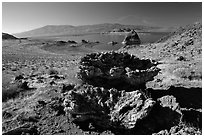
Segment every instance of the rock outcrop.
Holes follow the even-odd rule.
[[[114,107],[114,109],[111,113],[111,120],[115,123],[120,123],[120,127],[121,126],[127,129],[131,129],[134,128],[137,123],[143,119],[146,119],[144,118],[148,117],[149,113],[155,104],[156,102],[154,101],[150,98],[145,97],[143,92],[137,91],[133,91],[131,92],[126,92],[120,97],[118,102],[117,103]]]
[[[119,89],[127,89],[132,87],[136,88],[137,87],[143,86],[146,82],[152,80],[154,76],[156,76],[160,70],[156,66],[156,62],[152,60],[146,59],[140,59],[135,56],[129,54],[125,52],[107,52],[103,53],[94,53],[88,54],[80,60],[80,71],[78,74],[79,78],[85,82],[96,86],[102,86],[107,88],[111,88],[113,87]]]
[[[150,133],[150,134],[156,131],[159,131],[163,129],[168,129],[173,126],[178,124],[182,118],[182,114],[179,105],[176,101],[175,97],[171,96],[165,96],[161,98],[156,101],[151,98],[148,98],[143,92],[133,91],[131,92],[127,92],[126,91],[125,96],[121,97],[115,106],[114,109],[111,114],[111,117],[114,122],[120,123],[120,127],[121,125],[126,129],[132,129],[136,131],[136,132],[140,132],[142,131],[146,133]]]
[[[179,103],[177,102],[175,97],[171,95],[167,95],[162,97],[158,99],[157,98],[157,102],[159,105],[159,106],[161,109],[156,110],[159,112],[154,111],[156,112],[154,116],[154,118],[155,116],[157,120],[156,123],[161,126],[159,127],[164,127],[168,129],[169,128],[175,125],[179,124],[180,120],[181,122],[182,114],[181,109]],[[161,118],[162,116],[166,116],[162,118]],[[156,114],[157,113],[159,114]]]
[[[9,40],[13,39],[15,39],[13,40],[19,39],[14,36],[6,33],[2,33],[2,40],[4,40],[8,39],[6,40],[11,39]]]
[[[105,128],[109,128],[111,123],[108,115],[113,108],[115,104],[118,100],[118,98],[121,94],[121,91],[117,91],[116,89],[110,89],[108,90],[103,88],[84,85],[78,90],[73,89],[73,90],[68,91],[66,97],[65,95],[64,105],[65,109],[64,110],[67,114],[71,115],[74,121],[77,122],[83,122],[94,121],[94,125],[95,124],[100,127]]]
[[[56,41],[56,45],[59,46],[63,46],[67,45],[67,42],[65,41]]]
[[[90,42],[87,40],[82,39],[82,43],[86,43],[85,44]]]
[[[115,45],[119,43],[115,41],[114,41],[108,42],[109,45]]]
[[[67,43],[72,44],[77,44],[77,42],[72,40],[68,40]]]
[[[179,105],[176,100],[173,96],[165,96],[155,101],[147,96],[141,91],[137,90],[129,92],[125,92],[124,90],[120,91],[113,88],[108,90],[101,87],[95,87],[88,85],[84,85],[79,88],[81,89],[76,89],[70,90],[66,93],[64,103],[64,110],[68,115],[72,117],[74,122],[88,123],[91,122],[98,127],[105,129],[116,128],[116,129],[133,130],[138,133],[141,129],[147,133],[153,133],[159,131],[163,129],[169,128],[179,123],[181,118],[181,113]]]
[[[65,97],[64,103],[65,109],[64,109],[67,114],[71,115],[75,122],[85,122],[92,121],[96,125],[103,128],[118,127],[126,129],[130,129],[134,127],[137,122],[147,117],[153,106],[156,102],[151,99],[152,98],[147,99],[142,92],[138,91],[127,92],[123,91],[119,91],[113,88],[108,90],[103,88],[96,87],[90,86],[84,86],[79,90],[70,90]]]
[[[139,37],[137,33],[133,30],[125,37],[125,38],[122,43],[123,44],[127,45],[131,45],[140,44],[141,42]]]

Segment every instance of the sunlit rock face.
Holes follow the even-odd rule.
[[[75,122],[83,122],[91,120],[92,121],[99,126],[105,126],[107,128],[111,126],[114,127],[118,127],[130,129],[134,127],[137,122],[147,117],[152,108],[156,102],[151,99],[146,97],[145,94],[138,90],[130,92],[120,91],[113,88],[108,90],[103,88],[90,86],[89,85],[81,87],[79,90],[70,90],[67,94],[64,101],[65,111],[67,114],[71,114]]]
[[[102,53],[94,53],[88,54],[81,59],[80,64],[80,71],[78,74],[79,78],[83,81],[89,84],[96,86],[101,86],[106,88],[110,88],[114,87],[114,88],[122,90],[125,89],[125,90],[130,89],[136,89],[144,85],[148,81],[152,81],[153,77],[157,75],[160,70],[160,69],[156,67],[156,62],[152,60],[146,59],[140,59],[133,55],[131,55],[126,52],[106,52]]]
[[[122,44],[129,45],[140,44],[141,42],[139,37],[137,33],[133,30],[132,30],[125,38],[122,43]]]
[[[149,113],[155,104],[157,102],[151,99],[152,98],[147,98],[144,93],[143,93],[139,91],[133,91],[131,92],[127,92],[122,95],[116,105],[115,104],[114,109],[115,110],[111,111],[111,120],[115,123],[120,123],[120,127],[121,126],[127,129],[131,129],[134,128],[137,123],[142,120],[148,117]]]
[[[145,93],[139,90],[128,92],[124,90],[121,91],[113,88],[111,89],[105,89],[101,87],[95,87],[88,85],[84,85],[79,88],[75,88],[71,90],[66,93],[64,103],[63,102],[65,112],[72,117],[74,122],[82,122],[80,123],[92,122],[99,127],[107,129],[112,128],[118,128],[122,129],[140,131],[141,129],[146,132],[156,132],[163,129],[168,128],[175,125],[180,121],[182,113],[181,113],[179,104],[176,101],[175,97],[171,96],[165,96],[156,100],[154,100],[146,95]]]
[[[90,121],[88,120],[94,121],[95,124],[101,127],[108,128],[111,124],[111,122],[109,116],[110,111],[113,110],[114,106],[117,102],[123,91],[119,91],[113,88],[108,90],[101,87],[95,87],[88,85],[84,85],[77,90],[70,90],[65,97],[64,104],[64,109],[67,114],[71,114],[72,117],[75,122],[81,122]]]

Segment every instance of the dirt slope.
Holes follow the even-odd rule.
[[[200,22],[195,24],[186,26],[174,32],[170,35],[160,40],[160,42],[152,44],[143,45],[139,48],[125,49],[130,53],[140,57],[155,59],[161,63],[157,66],[162,69],[162,73],[155,78],[155,81],[149,83],[149,87],[160,88],[167,88],[173,85],[177,86],[192,87],[202,87],[202,26]]]

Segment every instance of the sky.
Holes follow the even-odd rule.
[[[98,2],[94,3],[88,2],[78,2],[74,3],[68,2],[43,2],[45,3],[40,2],[36,3],[32,2],[2,2],[2,31],[8,33],[17,33],[34,29],[48,25],[72,25],[76,26],[83,25],[88,25],[106,23],[117,23],[131,25],[161,26],[162,27],[175,27],[182,26],[193,23],[198,21],[202,22],[202,2],[186,3],[182,2],[178,3],[174,2],[165,2],[161,3],[155,2],[109,2]]]

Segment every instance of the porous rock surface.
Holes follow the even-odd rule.
[[[64,101],[65,111],[67,114],[71,114],[73,117],[75,121],[82,122],[89,120],[95,121],[95,124],[104,128],[108,128],[111,126],[116,126],[129,129],[133,128],[137,121],[142,119],[148,116],[148,114],[152,107],[155,103],[151,98],[147,99],[141,91],[133,91],[131,92],[119,91],[113,88],[108,90],[103,88],[86,85],[87,86],[83,86],[80,90],[70,90],[67,94]]]
[[[111,51],[113,52],[95,53],[88,54],[81,59],[80,64],[80,71],[78,74],[79,78],[83,81],[96,86],[101,86],[105,87],[110,88],[114,87],[118,89],[126,89],[132,87],[140,87],[138,86],[143,85],[148,81],[152,81],[153,77],[157,75],[160,70],[160,69],[156,67],[156,62],[152,60],[146,59],[140,59],[133,55],[131,55],[126,52],[117,52]]]
[[[138,121],[139,121],[147,117],[153,106],[155,105],[156,101],[155,101],[150,98],[146,98],[144,94],[145,93],[143,93],[139,91],[133,91],[131,92],[127,92],[122,96],[120,98],[116,105],[115,104],[114,109],[111,113],[111,120],[116,123],[119,123],[124,127],[128,129],[134,128]]]
[[[101,87],[95,87],[88,85],[84,85],[78,89],[69,90],[65,96],[64,104],[63,102],[65,112],[72,117],[74,122],[80,122],[85,123],[92,122],[99,127],[105,129],[116,128],[130,130],[135,128],[137,132],[137,127],[143,127],[144,132],[152,132],[160,130],[164,127],[165,128],[173,126],[178,123],[181,118],[180,109],[178,104],[173,96],[162,97],[156,101],[151,98],[147,97],[143,92],[138,90],[129,92],[125,92],[125,90],[120,91],[113,88],[108,90]]]
[[[64,103],[65,109],[64,109],[66,113],[71,114],[77,116],[73,119],[76,121],[85,121],[90,119],[101,120],[101,122],[104,121],[104,117],[107,117],[110,112],[111,111],[121,95],[123,91],[119,91],[113,88],[108,90],[101,87],[95,87],[88,85],[83,85],[83,86],[76,90],[76,88],[73,88],[75,89],[69,91],[66,93]]]

